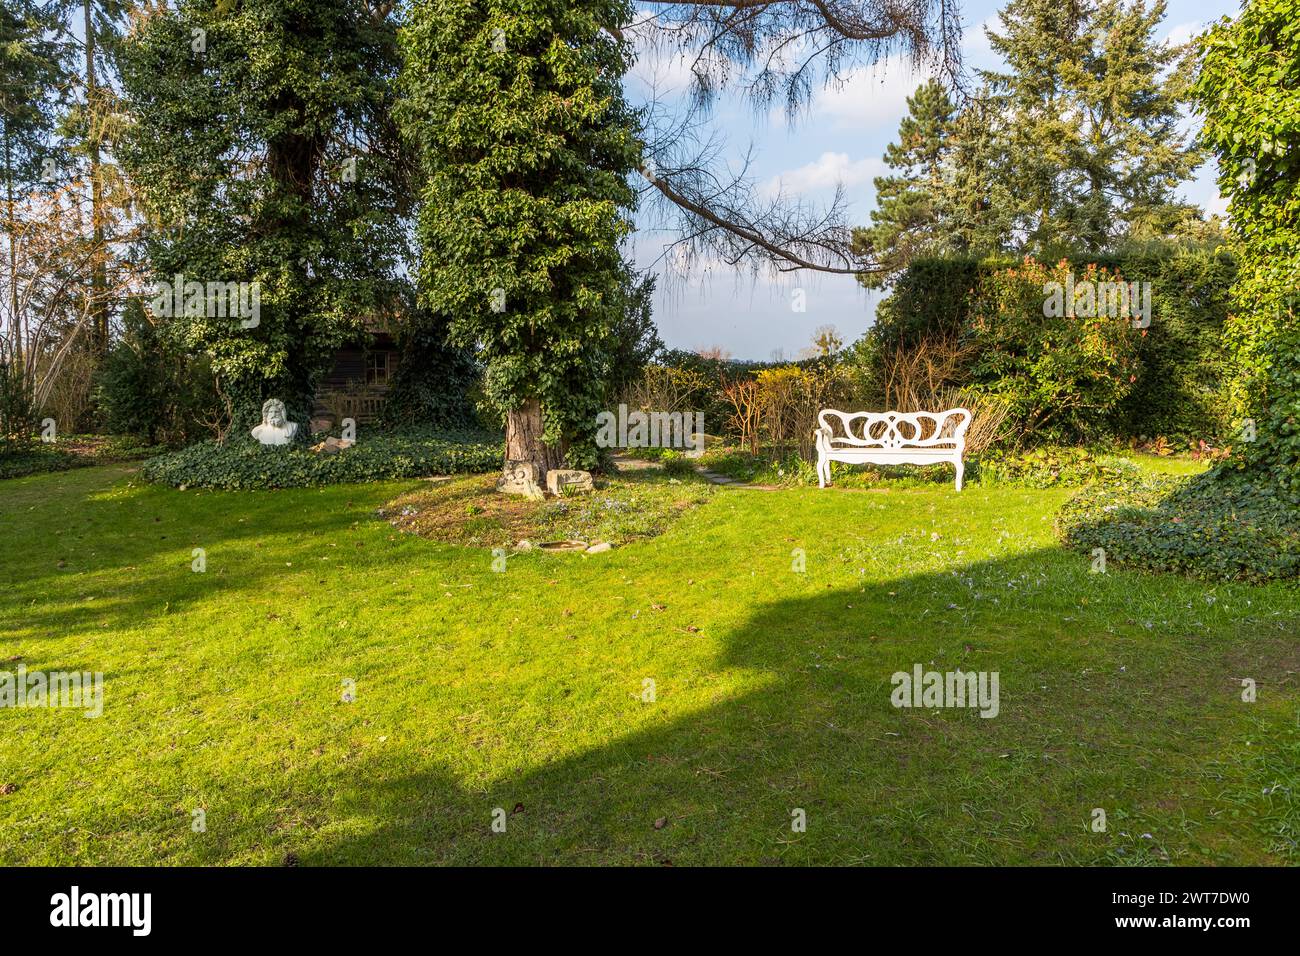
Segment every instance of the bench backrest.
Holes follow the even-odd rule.
[[[829,429],[831,443],[869,448],[891,449],[915,447],[964,448],[964,436],[971,419],[971,412],[963,407],[937,412],[920,411],[908,413],[894,411],[882,412],[845,412],[826,408],[819,413],[818,420],[822,427]]]

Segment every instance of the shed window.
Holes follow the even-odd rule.
[[[390,354],[386,352],[369,352],[366,357],[366,385],[388,385],[390,373]]]

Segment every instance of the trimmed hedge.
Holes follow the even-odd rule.
[[[1090,553],[1095,548],[1104,548],[1107,562],[1150,571],[1182,573],[1209,580],[1265,582],[1300,578],[1300,509],[1281,501],[1272,489],[1211,472],[1193,477],[1149,476],[1121,484],[1089,487],[1067,503],[1057,516],[1056,529],[1066,546]]]
[[[352,447],[332,455],[314,453],[302,446],[269,447],[249,442],[220,444],[208,441],[148,460],[141,471],[145,479],[174,486],[235,490],[285,488],[417,477],[439,474],[486,472],[501,468],[505,448],[500,438],[482,433],[412,430],[384,433],[365,438]]]
[[[1231,309],[1230,290],[1238,272],[1237,259],[1225,248],[1205,249],[1177,247],[1165,249],[1134,250],[1113,262],[1129,278],[1152,282],[1152,323],[1137,345],[1141,372],[1118,412],[1114,426],[1124,437],[1166,437],[1178,443],[1203,439],[1214,445],[1231,435],[1234,412],[1231,389],[1238,374],[1227,338],[1227,319]]]

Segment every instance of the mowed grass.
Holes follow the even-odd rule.
[[[89,720],[73,709],[0,709],[0,863],[9,864],[935,864],[1300,863],[1300,735],[1297,731],[1300,607],[1294,588],[1227,586],[1124,572],[1090,573],[1090,559],[1058,548],[1050,519],[1069,492],[945,486],[846,491],[720,489],[658,536],[598,555],[520,553],[494,574],[491,552],[400,533],[374,512],[419,482],[260,493],[185,492],[142,484],[122,465],[3,482],[0,494],[0,669],[103,671],[104,716]],[[999,672],[1000,713],[893,708],[891,673],[924,668]],[[206,573],[192,572],[192,548],[206,549]],[[1258,700],[1242,701],[1242,678],[1257,681]],[[794,810],[806,811],[806,833],[791,830]],[[194,810],[205,811],[206,832],[193,832]],[[1106,831],[1093,831],[1096,808],[1106,811]],[[504,810],[505,833],[492,831],[495,809]],[[355,680],[355,701],[343,701],[344,680]]]

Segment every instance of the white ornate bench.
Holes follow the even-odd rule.
[[[963,407],[939,412],[845,412],[825,408],[818,415],[819,426],[814,432],[818,456],[817,469],[820,487],[824,488],[830,481],[830,462],[889,464],[930,464],[950,462],[954,465],[956,490],[961,491],[964,470],[963,455],[966,431],[971,419],[971,412]]]

